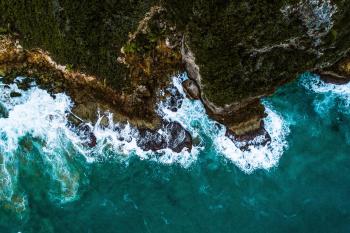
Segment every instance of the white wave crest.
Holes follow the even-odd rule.
[[[44,140],[43,151],[40,155],[45,167],[44,173],[52,177],[53,183],[58,182],[60,190],[49,190],[49,196],[54,200],[62,203],[71,201],[77,198],[79,183],[79,174],[69,167],[69,156],[74,156],[68,152],[64,153],[68,144],[75,146],[79,144],[78,142],[79,138],[70,130],[66,127],[67,123],[67,112],[71,106],[71,101],[66,95],[62,94],[55,95],[55,99],[46,92],[36,87],[32,87],[27,91],[23,91],[18,89],[16,84],[6,85],[1,84],[0,89],[0,101],[8,112],[8,116],[0,118],[0,162],[1,167],[0,178],[0,201],[6,201],[17,213],[19,206],[22,211],[25,211],[25,205],[26,201],[25,196],[17,191],[19,161],[26,161],[30,163],[32,159],[29,151],[27,152],[20,151],[20,140],[28,135],[39,140]],[[11,99],[10,95],[14,91],[22,95]],[[77,146],[76,150],[80,150]]]
[[[280,157],[287,146],[286,137],[289,132],[289,127],[276,112],[275,113],[266,102],[265,105],[268,116],[264,121],[266,130],[271,135],[271,142],[265,145],[255,146],[250,146],[247,151],[240,150],[233,141],[226,136],[226,128],[222,125],[212,120],[207,116],[203,104],[199,101],[193,101],[186,98],[181,83],[188,78],[185,74],[178,77],[173,77],[173,83],[174,85],[184,98],[182,105],[177,112],[171,111],[167,106],[167,101],[160,103],[158,111],[163,117],[165,119],[178,122],[187,130],[191,133],[195,141],[198,141],[197,149],[199,150],[208,149],[207,140],[208,137],[212,139],[212,144],[218,153],[223,155],[235,164],[242,170],[247,173],[250,173],[257,169],[268,169],[277,165]]]
[[[249,146],[248,150],[242,152],[234,142],[225,136],[225,127],[210,119],[207,115],[201,102],[187,99],[183,91],[181,83],[188,77],[184,74],[173,78],[173,91],[177,90],[183,98],[178,104],[178,109],[176,113],[169,109],[169,101],[159,102],[158,112],[164,119],[170,122],[179,122],[192,136],[194,144],[191,152],[185,149],[178,154],[169,149],[165,149],[155,152],[142,150],[137,144],[137,140],[140,135],[139,131],[128,124],[124,125],[113,122],[113,115],[106,113],[102,114],[96,124],[89,124],[91,131],[96,138],[96,146],[92,148],[86,148],[84,140],[77,130],[73,130],[68,125],[67,117],[70,112],[72,105],[70,98],[64,94],[59,94],[52,96],[34,85],[27,91],[19,90],[16,84],[6,85],[0,85],[1,92],[0,101],[8,112],[8,116],[0,119],[0,184],[1,188],[0,199],[14,203],[12,198],[17,197],[17,206],[26,205],[26,196],[16,193],[18,170],[16,150],[20,147],[19,140],[29,134],[32,138],[38,138],[44,142],[43,144],[41,156],[45,166],[44,172],[53,179],[53,187],[47,192],[53,201],[64,203],[77,199],[80,179],[78,171],[71,167],[70,161],[78,154],[84,156],[87,162],[95,162],[118,158],[127,160],[130,156],[135,155],[141,159],[145,159],[159,163],[168,164],[178,163],[184,167],[188,167],[197,160],[199,153],[214,147],[217,154],[222,155],[235,164],[246,173],[250,173],[257,169],[268,169],[277,165],[279,159],[287,145],[286,138],[289,131],[281,117],[265,104],[268,116],[265,120],[265,127],[271,137],[271,142],[263,146]],[[20,97],[10,98],[10,93],[14,91],[21,93]],[[159,130],[159,134],[168,134],[163,130]],[[108,123],[101,124],[105,117]],[[54,182],[58,182],[59,191],[56,186]]]
[[[142,150],[137,144],[137,140],[140,136],[137,129],[128,124],[125,125],[113,122],[113,118],[112,114],[106,113],[100,117],[96,124],[92,126],[94,135],[96,136],[97,144],[88,156],[90,161],[95,161],[100,159],[104,160],[107,158],[114,158],[123,159],[128,158],[132,155],[136,155],[141,159],[146,159],[164,164],[172,164],[176,163],[181,165],[184,167],[189,167],[197,158],[198,151],[194,148],[191,153],[184,148],[180,153],[173,152],[171,149],[162,149],[155,152]],[[101,121],[104,117],[108,118],[109,123],[107,127],[101,125]],[[158,133],[165,135],[168,133],[160,129]]]
[[[334,107],[336,103],[336,99],[342,100],[339,104],[341,105],[341,109],[345,111],[345,113],[350,113],[348,109],[350,106],[350,83],[338,85],[338,84],[327,83],[321,80],[319,76],[315,74],[310,73],[306,73],[301,76],[300,81],[300,85],[306,89],[313,92],[322,95],[315,99],[313,103],[315,111],[321,115],[326,112],[327,112]]]

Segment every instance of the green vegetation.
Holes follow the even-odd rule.
[[[151,0],[120,0],[116,1],[104,0],[73,1],[67,0],[55,0],[51,1],[35,0],[31,1],[19,0],[4,0],[0,2],[0,27],[5,28],[9,23],[11,31],[17,32],[22,40],[21,43],[27,48],[32,48],[39,47],[50,52],[55,60],[62,64],[71,64],[75,69],[99,76],[101,79],[106,79],[108,84],[120,89],[128,85],[128,80],[125,79],[127,72],[126,67],[117,63],[117,58],[120,54],[120,49],[126,42],[128,38],[128,33],[136,29],[139,22],[155,1]]]
[[[117,59],[123,46],[126,53],[148,53],[163,34],[158,27],[151,28],[151,33],[138,37],[136,41],[127,43],[129,33],[135,31],[139,22],[152,5],[161,4],[167,9],[166,17],[176,25],[178,31],[185,33],[190,46],[196,56],[202,74],[205,95],[216,104],[222,105],[245,98],[270,93],[279,85],[295,78],[297,73],[312,68],[325,61],[336,61],[340,53],[350,47],[349,33],[350,29],[350,11],[341,0],[334,1],[338,7],[338,13],[335,17],[336,22],[332,31],[325,37],[323,46],[324,56],[320,58],[316,53],[291,47],[290,49],[275,48],[261,52],[253,51],[287,42],[292,38],[300,38],[299,44],[307,48],[312,47],[312,40],[305,35],[305,28],[298,17],[285,18],[280,10],[287,4],[295,4],[300,0],[286,0],[280,1],[260,0],[231,1],[217,0],[206,1],[200,0],[143,0],[121,0],[117,1],[107,0],[88,0],[84,1],[56,0],[51,1],[35,0],[29,2],[24,0],[2,0],[0,4],[0,34],[7,32],[8,24],[10,30],[18,33],[25,47],[30,48],[39,47],[50,52],[56,61],[62,64],[70,64],[76,69],[96,75],[117,89],[128,88],[130,80],[127,79],[129,72],[125,66],[118,63]]]
[[[135,43],[127,43],[124,47],[124,52],[127,53],[132,53],[136,52],[137,48]]]
[[[72,72],[73,70],[73,65],[71,64],[67,64],[65,67],[67,71]]]
[[[275,48],[269,49],[264,52],[254,52],[254,50],[269,47],[287,42],[292,38],[300,38],[299,44],[307,49],[313,47],[312,40],[305,35],[306,30],[302,23],[296,15],[286,18],[281,11],[284,6],[298,3],[298,0],[271,1],[267,0],[257,1],[252,0],[240,1],[227,1],[219,0],[207,1],[195,0],[191,1],[181,0],[175,2],[166,0],[167,7],[170,11],[172,19],[183,28],[187,28],[187,37],[190,46],[196,57],[196,61],[200,66],[205,95],[212,101],[219,105],[227,104],[233,101],[239,101],[245,98],[273,92],[275,87],[295,78],[298,73],[314,67],[326,60],[338,59],[340,53],[350,47],[349,33],[350,29],[349,17],[350,11],[343,1],[336,1],[338,8],[338,13],[335,17],[335,30],[330,33],[330,41],[325,38],[324,49],[324,57],[319,58],[318,54],[311,51],[298,49],[293,46],[289,49]],[[327,49],[332,47],[336,43],[333,49]]]

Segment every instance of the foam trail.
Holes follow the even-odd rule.
[[[20,156],[27,156],[26,161],[36,161],[31,156],[30,146],[21,146],[21,140],[29,135],[31,139],[40,140],[39,156],[43,163],[42,173],[50,177],[48,195],[51,200],[58,203],[64,203],[72,201],[78,198],[79,184],[82,178],[73,163],[76,157],[83,156],[88,163],[114,159],[126,160],[131,156],[137,156],[141,159],[166,164],[179,164],[184,167],[188,167],[198,159],[199,153],[213,146],[217,154],[231,161],[246,173],[250,173],[257,169],[268,169],[277,165],[279,159],[287,145],[286,139],[288,128],[280,116],[276,113],[265,103],[268,116],[265,120],[266,129],[272,138],[271,142],[263,146],[250,146],[247,151],[241,151],[232,140],[225,136],[226,128],[222,125],[209,119],[201,102],[187,99],[183,91],[181,83],[188,77],[184,75],[173,77],[173,86],[169,90],[172,94],[179,92],[181,98],[177,99],[177,113],[171,110],[169,97],[158,105],[157,112],[166,120],[180,123],[185,129],[189,131],[196,142],[191,152],[184,149],[179,154],[167,149],[155,152],[143,150],[137,146],[137,140],[140,135],[139,131],[128,124],[114,123],[112,114],[106,113],[100,116],[95,125],[88,124],[96,139],[96,146],[92,148],[84,147],[85,139],[81,135],[78,129],[74,130],[69,125],[67,117],[72,107],[72,103],[69,97],[64,94],[58,94],[53,97],[33,84],[29,90],[25,91],[18,89],[16,83],[21,82],[22,78],[18,78],[14,84],[8,85],[0,84],[0,102],[7,113],[0,120],[0,200],[7,203],[15,212],[25,212],[27,204],[26,194],[18,191],[18,176]],[[10,94],[14,91],[21,93],[21,97],[11,98]],[[160,134],[167,135],[166,131],[159,129]],[[103,118],[107,118],[108,124],[102,123]]]
[[[189,167],[197,158],[198,152],[195,147],[191,153],[185,149],[179,153],[176,153],[169,149],[163,149],[156,152],[150,151],[143,151],[137,144],[137,138],[140,136],[139,131],[128,124],[125,125],[113,122],[113,116],[108,113],[100,117],[96,124],[92,126],[94,135],[96,136],[97,141],[97,145],[91,152],[90,161],[110,159],[112,158],[125,159],[133,155],[137,156],[142,160],[146,159],[165,164],[172,164],[176,163],[181,165],[184,167]],[[107,117],[109,124],[106,128],[101,125],[101,121],[103,117]],[[162,134],[167,134],[161,128],[158,132]]]
[[[42,148],[41,158],[45,165],[44,171],[52,180],[52,187],[49,191],[49,196],[55,201],[63,203],[76,199],[79,185],[79,174],[70,167],[66,156],[74,155],[69,152],[64,153],[64,151],[71,151],[69,146],[73,147],[75,152],[79,151],[79,137],[67,127],[67,114],[72,104],[69,98],[63,94],[56,95],[55,99],[45,91],[33,86],[27,91],[19,90],[16,84],[6,85],[0,84],[0,101],[9,113],[7,117],[0,118],[0,184],[1,188],[0,195],[0,200],[7,203],[16,212],[24,212],[27,200],[24,194],[18,191],[18,179],[19,163],[24,160],[28,161],[33,160],[29,151],[21,151],[21,140],[29,135],[43,141]],[[10,93],[14,91],[21,93],[21,97],[11,98]],[[16,83],[22,80],[17,78]],[[57,191],[57,187],[56,182],[60,188]]]
[[[180,123],[186,130],[190,132],[196,143],[190,153],[185,148],[181,153],[176,153],[169,149],[160,150],[156,152],[150,151],[143,151],[137,144],[137,139],[140,135],[138,130],[132,127],[128,124],[125,125],[113,122],[113,116],[108,113],[102,114],[95,125],[89,125],[96,137],[97,143],[96,147],[85,153],[88,162],[101,161],[108,159],[116,159],[124,160],[133,155],[137,156],[141,159],[145,159],[156,162],[166,164],[172,164],[177,163],[184,167],[188,167],[197,160],[199,153],[207,149],[206,146],[212,143],[218,153],[222,154],[233,162],[244,171],[248,173],[260,168],[267,169],[276,165],[286,146],[285,136],[289,133],[288,128],[282,120],[280,116],[270,109],[266,104],[268,116],[265,120],[265,124],[269,133],[273,137],[271,143],[265,146],[249,147],[249,152],[242,152],[230,139],[225,136],[226,131],[225,127],[210,119],[207,115],[204,107],[200,101],[193,101],[186,98],[181,83],[187,78],[186,74],[173,77],[173,87],[170,87],[168,91],[174,95],[179,91],[180,97],[177,101],[177,112],[172,111],[171,97],[167,97],[165,101],[159,103],[157,111],[165,121]],[[107,118],[108,125],[101,125],[103,118]],[[160,129],[158,133],[166,135],[167,133]],[[208,143],[208,138],[213,140]]]
[[[166,119],[170,121],[177,121],[192,134],[192,136],[200,141],[198,148],[200,150],[207,149],[205,144],[207,143],[204,139],[208,137],[212,139],[213,145],[218,153],[224,156],[235,164],[246,173],[250,173],[257,169],[268,169],[277,165],[280,157],[287,146],[286,137],[289,132],[289,127],[276,112],[275,113],[266,101],[264,103],[268,117],[264,120],[266,129],[271,137],[271,142],[265,145],[250,146],[247,151],[243,151],[238,148],[232,140],[225,136],[226,128],[222,125],[210,119],[207,115],[204,107],[200,101],[193,101],[186,98],[181,83],[187,78],[186,74],[173,78],[174,85],[184,98],[182,105],[177,112],[172,112],[167,106],[167,102],[160,103],[158,112]]]
[[[310,73],[306,73],[301,76],[300,81],[300,85],[309,91],[319,94],[318,98],[315,99],[313,103],[315,111],[321,115],[327,112],[335,106],[337,101],[335,100],[342,100],[338,103],[344,112],[345,113],[350,113],[348,109],[350,106],[350,83],[340,85],[329,83],[322,81],[318,75]]]

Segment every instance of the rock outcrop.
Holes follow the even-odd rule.
[[[162,132],[151,130],[141,130],[140,135],[137,141],[139,147],[146,151],[153,150],[151,151],[156,151],[169,148],[175,152],[181,152],[185,148],[190,152],[192,148],[192,137],[179,123],[175,122],[163,122],[162,128]]]
[[[197,84],[194,80],[190,79],[186,79],[182,84],[185,92],[188,98],[194,99],[196,100],[200,99],[200,90]]]
[[[328,83],[339,84],[345,84],[350,82],[350,55],[346,55],[345,57],[341,59],[333,65],[329,67],[319,70],[314,71],[321,76],[319,77],[324,81]]]
[[[350,12],[350,8],[342,1],[317,0],[313,1],[288,1],[280,2],[262,1],[258,3],[254,1],[228,1],[222,4],[218,1],[210,2],[203,7],[195,1],[173,4],[167,1],[168,7],[178,8],[173,11],[173,20],[187,25],[182,53],[185,66],[190,78],[200,86],[201,92],[201,98],[210,116],[228,127],[230,133],[239,138],[244,138],[252,133],[263,134],[261,119],[265,116],[263,107],[260,102],[261,98],[272,94],[277,87],[295,79],[298,74],[308,70],[312,71],[321,70],[325,76],[327,70],[339,61],[350,48],[349,31],[350,22],[346,20]],[[177,15],[186,4],[189,17],[180,19]],[[332,72],[337,74],[337,82],[347,82],[343,72]]]

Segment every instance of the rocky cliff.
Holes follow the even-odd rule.
[[[296,78],[299,73],[309,70],[338,73],[334,66],[341,67],[350,47],[350,8],[346,0],[311,0],[255,1],[251,0],[239,1],[215,0],[211,1],[195,0],[150,0],[144,1],[130,0],[112,1],[108,0],[96,1],[92,0],[80,1],[57,0],[45,1],[3,0],[0,4],[0,19],[1,33],[16,39],[29,51],[39,48],[50,55],[57,64],[65,65],[65,69],[92,76],[100,88],[91,92],[90,96],[94,96],[108,108],[117,109],[118,114],[139,127],[155,129],[161,125],[161,121],[154,110],[156,103],[163,97],[159,94],[169,83],[169,76],[186,70],[199,89],[198,97],[203,101],[210,116],[227,126],[234,135],[242,136],[248,133],[261,131],[264,109],[260,102],[262,97],[272,94],[277,87]],[[79,105],[78,100],[77,113],[81,115],[90,104]],[[113,96],[114,101],[108,101],[109,96]]]

